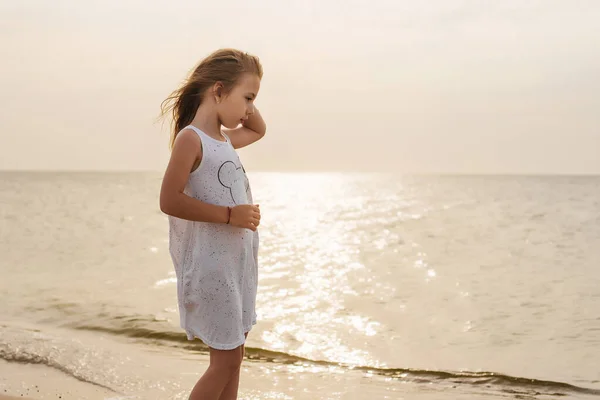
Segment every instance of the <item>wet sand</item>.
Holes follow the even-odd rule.
[[[15,397],[9,396],[0,395],[0,400],[8,400],[25,399],[31,399],[29,398],[19,397]]]
[[[29,399],[31,398],[18,397],[6,396],[0,395],[0,400],[8,400],[25,399]]]
[[[11,362],[0,360],[0,400],[28,399],[32,400],[45,399],[75,400],[118,399],[121,395],[112,391],[80,381],[55,369],[42,365],[27,364]]]

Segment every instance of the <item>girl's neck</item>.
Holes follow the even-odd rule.
[[[197,110],[194,118],[190,124],[198,128],[208,135],[218,140],[223,140],[223,137],[221,133],[221,124],[219,120],[215,109],[210,104],[206,104],[200,106]]]

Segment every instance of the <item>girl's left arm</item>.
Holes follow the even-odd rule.
[[[224,132],[229,138],[234,148],[238,149],[249,145],[263,138],[266,132],[266,125],[258,109],[255,106],[254,113],[250,115],[248,119],[240,126],[234,129],[228,130],[224,130]]]

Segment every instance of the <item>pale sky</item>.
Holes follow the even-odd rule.
[[[600,173],[600,0],[411,0],[277,0],[0,0],[0,169],[164,170],[168,159],[168,124],[156,123],[160,103],[200,59],[219,47],[236,47],[260,56],[265,72],[257,104],[268,125],[267,137],[239,153],[248,171],[387,171],[403,173]]]

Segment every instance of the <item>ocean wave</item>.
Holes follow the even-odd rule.
[[[57,370],[74,378],[80,381],[109,390],[115,393],[119,393],[112,388],[87,378],[80,373],[75,369],[62,364],[50,355],[32,353],[19,348],[11,348],[3,344],[0,347],[0,358],[8,362],[13,362],[25,364],[29,364],[44,365]]]

